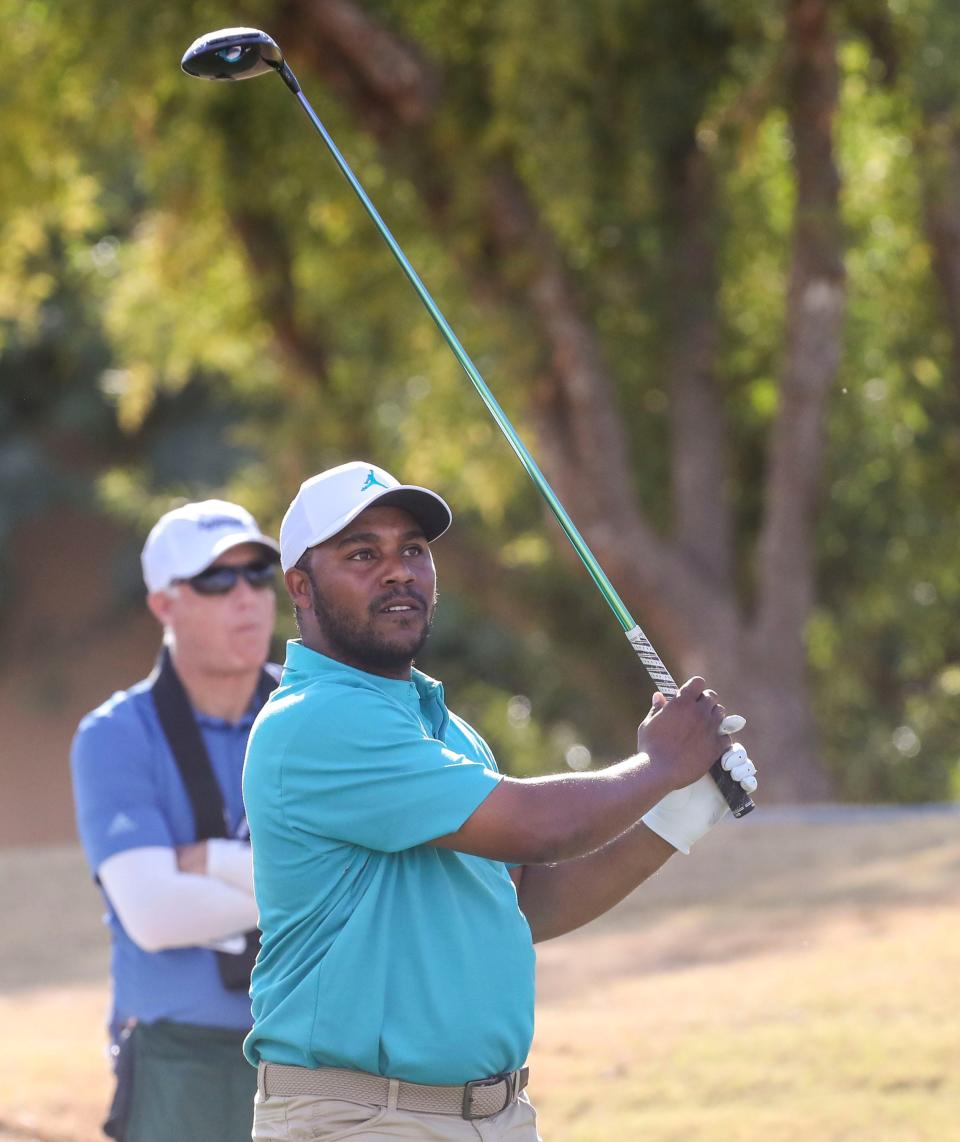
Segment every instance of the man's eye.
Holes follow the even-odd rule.
[[[373,558],[373,553],[369,550],[365,549],[351,553],[348,558],[352,560],[368,560]]]
[[[423,553],[423,547],[419,544],[413,544],[404,549],[404,555],[419,555]]]

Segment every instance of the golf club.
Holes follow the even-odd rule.
[[[228,28],[204,34],[188,48],[180,64],[185,73],[209,80],[241,80],[275,70],[299,101],[341,171],[382,236],[447,343],[574,548],[600,592],[619,621],[627,637],[659,692],[672,699],[678,692],[678,685],[617,593],[453,331],[305,96],[275,41],[263,31],[247,28]],[[709,771],[736,818],[742,817],[755,807],[749,795],[723,768],[719,759]],[[728,715],[721,725],[722,732],[737,733],[746,721],[739,715]]]

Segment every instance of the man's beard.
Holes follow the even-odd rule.
[[[437,599],[435,594],[431,607],[420,592],[410,587],[395,588],[377,597],[368,608],[369,622],[365,624],[326,601],[311,571],[305,570],[311,584],[313,599],[313,614],[338,659],[373,673],[384,671],[392,672],[408,668],[427,641],[433,621]],[[414,599],[423,607],[421,628],[418,633],[412,630],[400,632],[392,639],[386,638],[373,629],[374,616],[394,598]]]

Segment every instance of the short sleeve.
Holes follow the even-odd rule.
[[[108,857],[127,850],[149,846],[171,847],[174,843],[159,804],[151,742],[146,729],[126,700],[108,703],[82,720],[72,743],[71,766],[78,832],[91,869],[95,872]]]
[[[306,719],[302,717],[284,752],[281,776],[284,815],[288,824],[318,835],[385,852],[400,852],[456,831],[499,783],[500,775],[480,757],[472,758],[447,748],[441,741],[427,735],[414,711],[388,697],[370,693],[343,703],[327,700]]]

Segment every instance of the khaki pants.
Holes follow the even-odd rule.
[[[382,1139],[403,1139],[431,1142],[542,1142],[537,1126],[535,1110],[522,1092],[517,1102],[497,1114],[487,1118],[468,1121],[454,1115],[413,1112],[310,1096],[271,1096],[264,1098],[258,1093],[255,1100],[252,1138],[257,1142],[336,1142],[348,1139],[352,1142],[375,1142]]]

